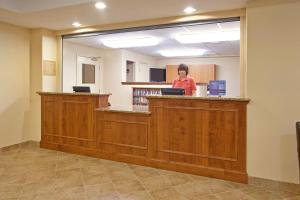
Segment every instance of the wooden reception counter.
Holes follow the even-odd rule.
[[[148,109],[144,109],[117,107],[106,107],[108,95],[80,95],[39,93],[42,97],[42,136],[41,147],[81,154],[102,158],[171,170],[195,174],[229,180],[246,183],[248,178],[246,170],[246,107],[249,100],[242,98],[217,98],[173,96],[148,96],[149,104]]]

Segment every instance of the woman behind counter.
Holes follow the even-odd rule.
[[[180,64],[178,67],[177,72],[178,70],[178,79],[174,80],[172,86],[174,88],[181,88],[185,90],[185,95],[192,96],[194,96],[196,93],[196,84],[194,80],[191,76],[188,76],[188,74],[189,70],[187,65],[185,64]]]

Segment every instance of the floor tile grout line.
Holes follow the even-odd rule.
[[[133,172],[137,178],[139,183],[140,183],[145,190],[146,192],[152,200],[155,200],[151,193],[150,192],[141,181],[136,175],[132,168],[130,168]]]

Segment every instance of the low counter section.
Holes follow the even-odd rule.
[[[42,136],[41,147],[87,155],[107,159],[194,174],[247,183],[248,179],[246,168],[246,110],[249,100],[245,98],[223,98],[168,96],[148,96],[149,107],[97,106],[102,97],[108,97],[109,95],[90,96],[54,95],[39,93],[42,97]]]

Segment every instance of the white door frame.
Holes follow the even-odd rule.
[[[101,75],[100,70],[102,62],[102,58],[100,57],[93,57],[81,56],[77,55],[76,72],[76,85],[79,86],[86,86],[90,87],[92,93],[100,93],[101,83]],[[90,64],[95,65],[95,83],[93,84],[86,84],[82,83],[82,66],[83,62],[85,64]],[[93,61],[92,59],[97,59],[97,61]]]

